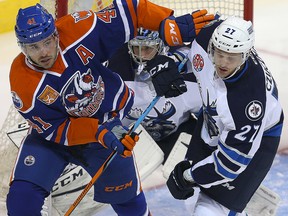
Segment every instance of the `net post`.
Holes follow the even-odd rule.
[[[56,13],[55,15],[56,19],[57,19],[67,14],[68,14],[68,0],[56,0],[55,9]]]
[[[249,21],[253,22],[253,0],[244,0],[244,19],[247,20],[251,20]]]

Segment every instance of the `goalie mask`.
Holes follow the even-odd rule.
[[[227,79],[233,76],[241,67],[250,55],[251,50],[254,45],[254,32],[253,27],[251,21],[246,21],[240,18],[232,16],[222,22],[214,31],[209,43],[208,52],[211,60],[215,66],[217,74],[223,79]],[[230,72],[225,76],[219,74],[219,67],[225,68],[223,61],[228,62],[227,70],[229,70],[229,66],[234,68],[232,72]]]
[[[128,42],[128,46],[129,52],[133,59],[137,64],[142,64],[146,61],[150,60],[156,56],[156,55],[160,54],[165,51],[164,47],[165,47],[163,42],[159,37],[159,33],[155,31],[152,31],[141,28],[139,28],[138,31],[138,35],[134,38]]]

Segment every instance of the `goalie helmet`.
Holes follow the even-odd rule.
[[[139,28],[138,31],[138,35],[134,38],[129,41],[128,44],[129,53],[130,53],[134,61],[138,64],[142,64],[146,61],[151,59],[165,51],[165,47],[163,42],[159,37],[159,33],[156,31],[152,31],[141,28]]]
[[[33,6],[23,9],[19,9],[18,14],[16,20],[15,31],[17,39],[20,44],[30,43],[34,43],[42,40],[53,34],[56,31],[55,26],[54,19],[51,14],[48,13],[46,9],[39,4],[38,3],[34,6]]]

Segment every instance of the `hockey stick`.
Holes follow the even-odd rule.
[[[114,150],[107,158],[105,161],[98,170],[90,181],[86,186],[81,193],[70,207],[65,214],[65,216],[69,216],[81,201],[85,196],[98,179],[101,175],[104,172],[115,157],[117,153],[118,152]],[[159,96],[156,96],[143,113],[137,120],[133,126],[131,130],[129,130],[128,134],[130,134],[135,131],[154,106],[157,103],[160,98]]]
[[[69,216],[78,205],[88,192],[98,179],[101,175],[104,172],[115,157],[117,153],[115,150],[107,157],[107,158],[103,164],[101,166],[90,181],[86,186],[81,193],[70,207],[65,214],[65,216]],[[130,134],[135,131],[148,114],[159,100],[161,98],[160,96],[156,96],[149,105],[143,113],[137,120],[134,124],[131,130],[129,130],[128,134]],[[188,59],[188,55],[186,55],[186,56],[183,60],[179,65],[178,67],[178,71],[182,71],[181,70],[186,63]]]

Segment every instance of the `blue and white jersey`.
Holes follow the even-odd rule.
[[[216,24],[203,29],[197,39],[193,41],[189,57],[192,64],[192,69],[197,79],[203,106],[202,110],[203,120],[199,136],[213,153],[194,164],[192,168],[192,176],[197,183],[205,188],[226,183],[232,181],[245,170],[260,147],[262,138],[266,136],[275,137],[280,137],[282,128],[283,120],[282,108],[279,101],[277,86],[270,71],[254,49],[249,58],[244,64],[244,68],[232,77],[226,80],[221,79],[215,72],[213,64],[208,57],[207,49],[208,43],[213,31],[218,25]]]

